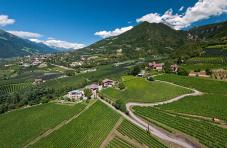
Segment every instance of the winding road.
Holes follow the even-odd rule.
[[[188,96],[198,96],[203,94],[203,93],[196,90],[168,82],[164,81],[156,80],[161,82],[166,83],[180,87],[191,90],[193,92],[191,93],[178,96],[169,100],[155,103],[146,103],[130,102],[126,104],[126,107],[129,113],[129,116],[122,112],[116,109],[111,105],[105,101],[100,99],[101,101],[119,113],[128,120],[145,130],[147,130],[148,125],[145,121],[138,117],[133,113],[132,108],[133,106],[148,107],[150,106],[151,107],[159,105],[171,103],[179,100],[184,98]],[[149,125],[149,132],[159,138],[163,140],[168,141],[172,143],[174,143],[182,147],[189,148],[193,148],[197,147],[196,145],[189,141],[182,138],[181,137],[170,134],[160,129],[155,126]]]

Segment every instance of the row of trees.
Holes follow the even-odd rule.
[[[9,110],[10,110],[22,107],[26,105],[30,105],[30,106],[41,103],[47,103],[47,102],[55,97],[55,91],[52,89],[45,88],[39,87],[31,87],[33,88],[28,88],[28,89],[17,92],[5,94],[0,94],[0,113],[3,113]]]

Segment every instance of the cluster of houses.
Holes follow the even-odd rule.
[[[92,93],[92,98],[96,98],[97,96],[97,92],[98,92],[103,89],[107,88],[112,87],[116,84],[115,83],[114,81],[109,79],[105,79],[105,81],[104,79],[100,85],[99,85],[95,83],[92,84],[85,87],[85,89],[90,89]],[[82,89],[78,89],[80,90],[73,90],[67,93],[66,97],[70,99],[70,101],[86,100],[88,98],[85,95],[84,90]]]
[[[163,71],[165,64],[163,63],[156,63],[155,61],[150,63],[149,62],[148,67],[154,70],[161,71]],[[179,68],[177,64],[172,64],[174,65],[170,65],[172,66],[170,67],[172,71],[173,72],[177,72]]]
[[[33,66],[39,66],[40,68],[47,67],[47,63],[45,62],[48,58],[52,56],[51,54],[47,54],[43,55],[39,55],[29,56],[31,55],[25,56],[23,60],[19,62],[19,66],[20,65],[25,68],[27,68]]]

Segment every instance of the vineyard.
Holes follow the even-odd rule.
[[[115,112],[107,106],[102,103],[103,102],[98,101],[94,104],[77,118],[72,121],[55,132],[51,134],[34,145],[32,146],[35,147],[88,147],[90,148],[95,147],[99,147],[103,141],[112,129],[120,117],[120,115]]]
[[[227,129],[222,128],[204,121],[196,120],[192,119],[188,119],[178,116],[166,113],[166,112],[161,110],[150,107],[143,107],[145,108],[139,107],[134,107],[135,111],[136,114],[142,117],[152,121],[153,120],[158,121],[158,122],[187,134],[198,139],[200,143],[201,143],[209,147],[227,147],[227,140],[226,142],[227,136]]]
[[[202,70],[200,71],[204,70],[211,69],[209,70],[222,69],[227,69],[227,65],[219,64],[183,64],[179,67],[183,68],[188,71],[188,72],[198,70]]]
[[[18,83],[20,84],[16,84],[4,85],[0,86],[0,94],[9,93],[10,93],[22,90],[31,86],[31,83]]]
[[[134,148],[134,146],[130,144],[126,141],[122,139],[121,139],[118,137],[114,137],[108,144],[106,147],[107,148]]]
[[[153,137],[150,134],[134,125],[128,121],[126,120],[124,120],[117,130],[123,135],[125,135],[132,139],[134,139],[139,142],[139,143],[144,144],[150,147],[155,147],[162,148],[167,147],[161,143]]]
[[[198,63],[203,64],[225,64],[227,63],[227,59],[223,57],[195,57],[193,58],[192,58],[186,61],[187,64],[200,64]]]
[[[227,101],[227,97],[223,95],[214,95],[206,94],[202,96],[192,97],[187,97],[184,99],[172,103],[159,106],[162,110],[163,109],[175,112],[182,113],[197,115],[208,117],[212,118],[215,117],[219,119],[225,120],[227,123],[227,106],[226,108]]]
[[[55,127],[55,126],[63,121],[68,119],[74,115],[79,113],[80,112],[84,109],[86,105],[81,103],[74,106],[59,105],[51,103],[47,103],[49,104],[45,104],[32,107],[24,109],[22,109],[10,112],[0,115],[0,130],[1,128],[0,137],[0,147],[22,147],[25,145],[34,138],[38,136],[46,131],[51,128]]]
[[[124,82],[126,86],[126,90],[122,91],[112,88],[104,89],[102,92],[103,94],[114,101],[121,99],[124,103],[129,102],[156,102],[166,100],[186,93],[190,93],[191,91],[187,89],[183,88],[173,85],[162,82],[155,81],[151,82],[146,80],[142,78],[134,77],[134,78],[130,76],[129,78],[124,76],[124,80],[128,80]]]
[[[227,54],[227,45],[212,45],[214,46],[209,46],[205,48],[205,56],[225,56],[226,58]]]
[[[219,94],[226,95],[227,93],[227,82],[222,81],[218,81],[209,79],[199,78],[194,77],[180,76],[175,75],[171,74],[163,74],[165,75],[161,75],[154,78],[156,79],[170,82],[187,87],[194,88],[205,93],[215,94]]]

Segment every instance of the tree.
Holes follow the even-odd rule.
[[[121,110],[123,112],[127,113],[127,111],[125,103],[121,100],[117,100],[114,105],[116,109]]]
[[[89,88],[85,89],[84,90],[84,95],[89,99],[91,99],[92,94],[93,94],[91,89],[87,89]]]
[[[123,82],[120,82],[118,85],[119,89],[121,90],[125,89],[125,86]]]
[[[135,68],[134,66],[131,72],[131,74],[135,76],[139,74],[141,70],[139,66],[135,66]]]
[[[183,68],[179,68],[178,73],[178,75],[188,76],[189,72],[188,74],[188,71]]]
[[[171,65],[169,62],[166,62],[164,66],[164,69],[165,73],[171,73],[172,72]]]
[[[70,76],[75,76],[75,71],[73,70],[67,70],[66,72],[65,70],[65,75]]]
[[[205,70],[207,75],[211,75],[212,73],[212,71],[208,68]]]

